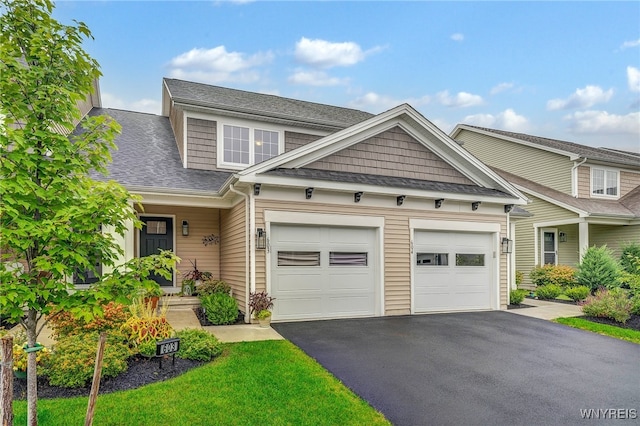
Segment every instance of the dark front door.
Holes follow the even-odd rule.
[[[141,218],[144,224],[140,232],[140,256],[142,257],[154,254],[158,254],[160,249],[165,250],[173,250],[173,219],[165,217],[156,217],[146,216]],[[173,286],[172,280],[168,280],[158,275],[154,274],[150,277],[162,286]]]

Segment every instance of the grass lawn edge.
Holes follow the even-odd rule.
[[[610,325],[597,323],[578,317],[562,317],[552,320],[554,322],[572,327],[619,339],[631,342],[631,343],[640,344],[640,331],[622,328]]]

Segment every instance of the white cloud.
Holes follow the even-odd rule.
[[[605,111],[589,110],[591,111],[576,112],[563,118],[570,123],[569,124],[571,130],[576,133],[583,133],[590,134],[594,133],[607,134],[625,134],[640,135],[640,112],[635,112],[624,115],[611,114]]]
[[[161,104],[159,100],[151,99],[146,99],[146,98],[130,102],[128,102],[108,92],[101,92],[101,99],[103,107],[107,108],[118,109],[150,113],[159,115],[161,112]]]
[[[274,55],[270,52],[261,52],[251,55],[239,52],[227,52],[225,46],[219,46],[211,49],[195,48],[179,55],[169,61],[169,75],[174,78],[183,79],[208,83],[237,82],[247,83],[259,80],[260,74],[255,68],[265,65],[272,61]]]
[[[495,95],[504,92],[513,88],[515,84],[511,83],[504,82],[497,85],[492,88],[491,87],[490,93],[491,95]]]
[[[377,47],[364,52],[356,42],[345,42],[333,43],[325,40],[317,39],[313,40],[303,37],[296,43],[295,52],[296,60],[307,65],[319,68],[329,68],[339,66],[349,66],[354,65],[364,60],[366,56],[382,49],[382,47]]]
[[[348,79],[342,79],[335,77],[331,77],[324,72],[320,71],[312,71],[298,70],[288,78],[289,83],[314,86],[331,86],[344,85],[348,83]]]
[[[613,89],[610,89],[605,92],[598,86],[588,85],[582,89],[578,89],[566,99],[552,99],[547,102],[547,110],[556,110],[578,108],[588,108],[596,104],[608,102],[613,95]]]
[[[530,127],[528,119],[526,117],[519,115],[512,109],[506,109],[506,110],[496,115],[488,114],[481,114],[471,115],[464,118],[462,122],[482,127],[493,127],[508,131],[519,132],[528,132]]]
[[[428,104],[431,100],[429,96],[424,96],[420,98],[412,98],[401,100],[378,94],[374,92],[367,92],[364,96],[360,97],[349,103],[349,107],[375,112],[381,112],[395,107],[402,104],[407,103],[416,108],[419,106]]]
[[[462,42],[464,39],[464,34],[460,33],[455,33],[451,35],[451,39],[458,42]]]
[[[441,104],[448,107],[468,107],[480,105],[483,103],[482,97],[478,95],[474,95],[466,92],[458,92],[455,96],[451,96],[447,90],[437,93],[436,96],[436,100]]]
[[[636,47],[640,46],[640,39],[637,40],[627,41],[626,41],[620,46],[620,50],[624,50],[624,49]]]
[[[627,70],[627,77],[629,90],[633,92],[640,92],[640,69],[628,65]]]

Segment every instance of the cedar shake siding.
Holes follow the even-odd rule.
[[[217,155],[216,142],[217,125],[215,121],[192,118],[187,118],[187,167],[190,168],[206,170],[216,170],[216,159]]]
[[[285,131],[285,152],[288,152],[322,138],[322,136],[305,134],[301,133]]]
[[[640,185],[640,172],[634,172],[620,171],[620,197],[624,196],[633,190]]]
[[[622,197],[633,190],[640,185],[640,172],[634,172],[621,170],[619,171],[620,187],[619,197]],[[580,166],[578,169],[578,198],[591,198],[591,166]],[[608,167],[611,169],[615,170],[615,167]],[[597,165],[592,167],[598,167]]]
[[[144,204],[144,211],[141,215],[149,216],[158,215],[175,215],[174,224],[175,234],[174,251],[181,261],[177,268],[179,272],[176,276],[176,282],[179,289],[181,287],[182,275],[193,268],[191,262],[197,261],[198,270],[211,272],[215,278],[220,277],[220,244],[205,246],[202,242],[202,237],[212,234],[220,236],[220,213],[219,209],[170,206],[163,206]],[[183,236],[181,230],[182,220],[187,220],[189,224],[189,236]]]
[[[246,309],[246,301],[248,297],[246,293],[247,279],[246,273],[247,271],[247,248],[249,243],[246,239],[247,221],[245,202],[243,201],[228,210],[221,210],[221,241],[220,245],[221,259],[221,279],[225,281],[231,286],[234,296],[238,302],[239,309],[247,314]]]
[[[591,171],[590,167],[582,165],[578,167],[577,171],[578,179],[578,194],[577,194],[579,198],[591,198],[590,187],[591,176],[590,178]]]
[[[312,169],[369,174],[462,184],[474,184],[468,178],[454,168],[414,139],[399,127],[395,127],[371,138],[305,166]]]
[[[411,304],[411,261],[412,257],[410,239],[409,219],[433,219],[437,220],[470,221],[482,223],[493,223],[500,222],[502,237],[506,228],[506,216],[497,217],[493,215],[459,213],[389,208],[370,208],[364,209],[357,205],[345,205],[325,203],[299,203],[274,199],[265,199],[261,197],[256,202],[256,227],[265,227],[265,210],[278,211],[335,214],[346,215],[384,217],[384,253],[380,253],[384,261],[384,310],[383,315],[403,315],[410,314]],[[256,251],[256,287],[258,291],[264,290],[266,286],[266,251]],[[507,255],[500,255],[500,290],[501,294],[500,308],[505,309],[507,302],[507,275],[506,271]]]

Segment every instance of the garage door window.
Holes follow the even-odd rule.
[[[456,253],[456,266],[485,266],[485,254],[464,254]]]
[[[368,252],[330,252],[329,261],[331,266],[367,266],[368,258]]]
[[[308,267],[311,266],[320,266],[320,252],[300,251],[278,251],[278,266]]]
[[[417,265],[424,266],[448,266],[448,253],[417,253]]]

